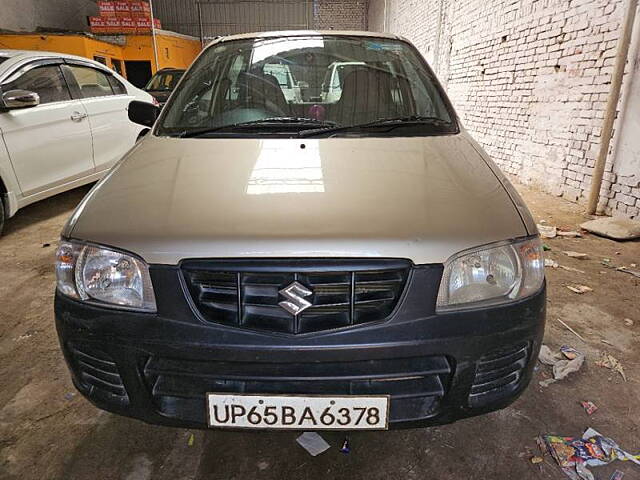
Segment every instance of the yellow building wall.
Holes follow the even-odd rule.
[[[126,60],[151,60],[153,73],[159,69],[171,67],[176,68],[187,68],[201,51],[200,41],[159,34],[156,37],[156,41],[158,57],[158,66],[155,65],[155,61],[153,53],[153,43],[151,35],[135,35],[127,36],[127,43],[123,50],[123,55]]]
[[[94,55],[110,58],[115,58],[122,59],[122,47],[90,38],[82,35],[57,35],[35,34],[7,34],[5,35],[0,35],[0,48],[18,49],[44,51],[48,51],[71,54],[93,59]]]
[[[154,60],[152,35],[127,35],[125,45],[113,44],[82,35],[48,34],[0,34],[0,49],[15,49],[49,51],[76,55],[91,59],[95,56],[107,58],[107,66],[113,68],[112,58],[124,61],[131,60],[150,61],[153,73],[158,70]],[[178,68],[187,68],[202,49],[199,41],[179,36],[159,33],[156,38],[159,68],[173,67]]]

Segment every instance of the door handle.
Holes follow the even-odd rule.
[[[87,117],[87,115],[88,114],[75,111],[76,112],[73,112],[70,118],[71,120],[75,122],[79,122],[83,120],[83,119]]]

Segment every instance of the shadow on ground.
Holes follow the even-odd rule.
[[[34,226],[40,223],[45,223],[60,215],[69,214],[77,205],[91,188],[91,185],[63,193],[55,196],[27,206],[19,210],[13,218],[6,220],[3,235],[6,237],[10,235],[16,234],[27,228]]]

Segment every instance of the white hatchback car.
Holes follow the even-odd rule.
[[[155,103],[151,95],[133,86],[123,78],[100,63],[80,57],[56,53],[35,51],[0,50],[0,136],[3,140],[0,144],[0,233],[5,219],[14,215],[18,209],[36,201],[99,179],[134,145],[145,128],[128,120],[127,107],[132,100]]]

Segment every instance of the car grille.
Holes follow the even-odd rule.
[[[482,357],[476,366],[476,372],[469,399],[471,407],[477,407],[490,402],[495,401],[502,397],[510,397],[518,387],[528,361],[529,349],[528,343],[490,353]]]
[[[387,394],[392,396],[391,415],[392,420],[400,420],[398,411],[409,412],[410,418],[421,418],[433,412],[448,389],[453,367],[445,356],[404,358],[339,362],[304,362],[270,363],[183,360],[165,357],[149,357],[145,365],[143,374],[149,387],[155,404],[164,415],[197,422],[205,422],[204,401],[208,392],[283,394],[362,395]]]
[[[80,382],[92,395],[125,404],[129,402],[128,396],[119,373],[117,366],[110,356],[106,353],[89,346],[69,345],[69,350]]]
[[[293,260],[265,260],[259,261],[219,262],[213,261],[184,261],[181,266],[187,288],[196,308],[204,319],[210,322],[257,330],[293,334],[301,334],[322,331],[383,320],[392,313],[404,289],[410,270],[411,263],[405,260],[353,261],[319,260],[315,261]],[[296,281],[313,293],[304,299],[313,304],[297,315],[291,314],[278,304],[285,299],[280,291]]]

